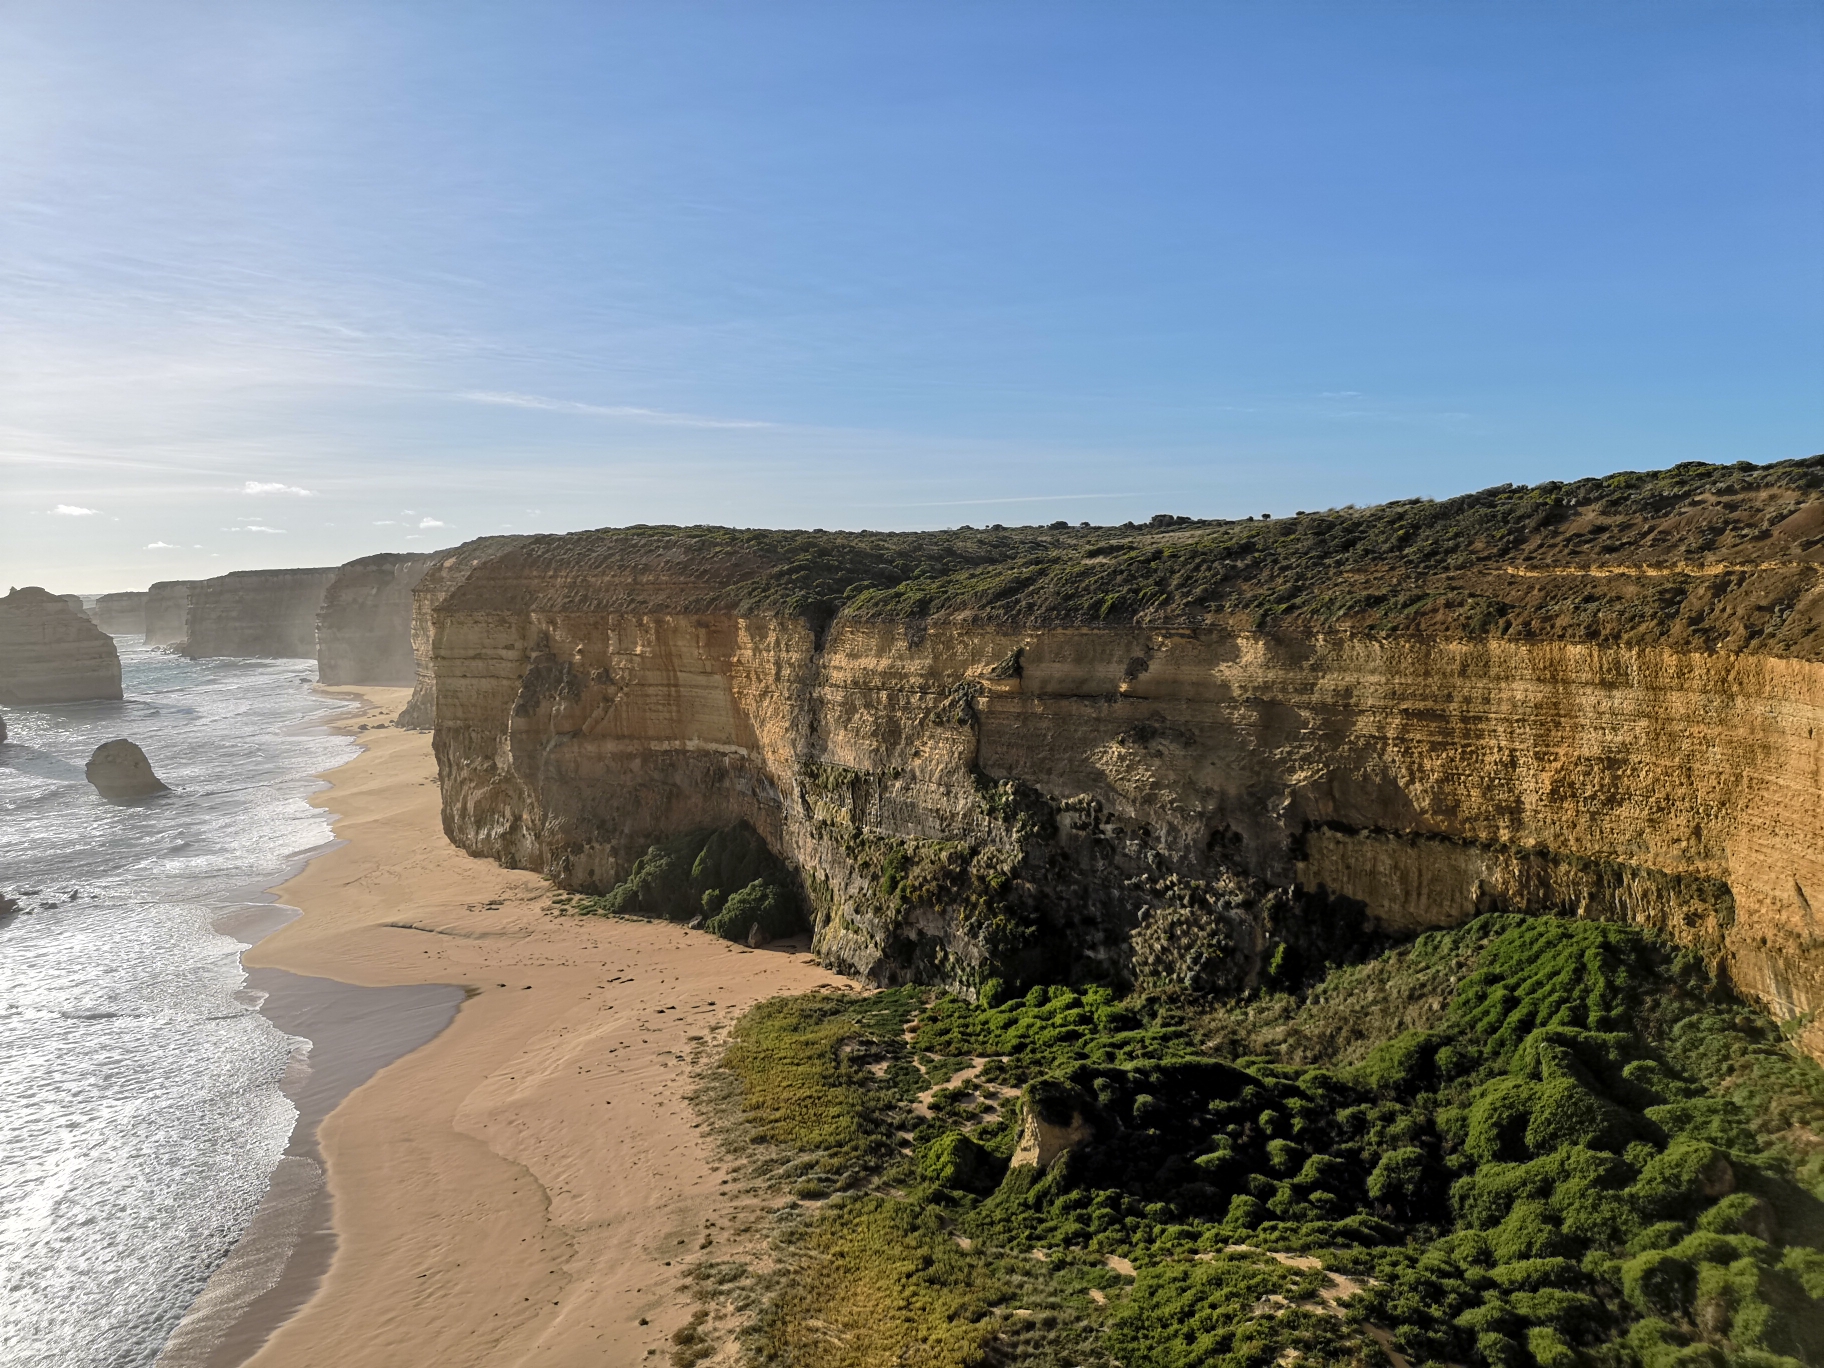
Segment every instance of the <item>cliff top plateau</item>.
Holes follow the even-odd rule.
[[[473,592],[499,607],[548,611],[783,612],[804,617],[816,631],[839,613],[864,620],[934,618],[1044,626],[1107,622],[1157,626],[1210,624],[1258,631],[1274,627],[1604,641],[1814,657],[1824,654],[1824,599],[1815,589],[1824,554],[1824,455],[1766,465],[1684,463],[1666,470],[1527,486],[1504,485],[1443,500],[1414,499],[1276,518],[1212,521],[1160,515],[1143,525],[1022,527],[903,533],[748,530],[644,526],[534,537],[483,564],[449,599],[455,609]]]

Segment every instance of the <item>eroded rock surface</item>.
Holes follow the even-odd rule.
[[[94,615],[98,625],[107,633],[120,635],[143,635],[146,631],[146,611],[149,594],[146,590],[105,594],[98,598]]]
[[[326,592],[317,621],[317,655],[321,684],[362,684],[404,687],[416,684],[417,672],[412,640],[413,591],[439,553],[412,555],[388,553],[358,559],[340,567]]]
[[[434,664],[436,613],[450,593],[460,586],[476,566],[507,552],[528,540],[524,535],[485,537],[437,554],[414,588],[410,629],[414,668],[414,694],[398,718],[398,726],[428,731],[433,725],[435,713],[436,673]]]
[[[158,779],[142,749],[129,739],[116,739],[103,744],[94,751],[85,768],[85,777],[103,797],[113,801],[129,801],[167,791],[167,786]]]
[[[1700,951],[1783,1017],[1824,1007],[1824,959],[1811,900],[1824,888],[1824,459],[1765,467],[1703,467],[1259,522],[890,536],[638,529],[531,539],[474,563],[429,606],[433,711],[448,833],[465,848],[591,891],[611,887],[649,845],[692,829],[750,822],[799,873],[815,913],[817,954],[875,982],[1029,982],[1154,976],[1217,992],[1247,986],[1373,933],[1409,933],[1493,910],[1557,911],[1651,926]]]
[[[185,655],[197,658],[227,656],[279,658],[314,658],[317,652],[316,622],[326,591],[338,572],[334,568],[240,571],[191,584],[188,597],[185,635],[178,649]]]
[[[185,640],[189,599],[197,581],[158,581],[148,588],[145,609],[144,639],[147,646],[175,645]]]
[[[119,657],[113,640],[67,599],[37,587],[17,588],[0,600],[0,703],[15,705],[50,704],[99,699],[119,699],[122,695]]]

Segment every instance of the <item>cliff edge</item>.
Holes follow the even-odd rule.
[[[1824,457],[1760,467],[1701,465],[1268,520],[874,535],[637,528],[532,538],[479,559],[430,607],[434,717],[447,832],[463,848],[592,892],[615,888],[649,847],[692,831],[749,823],[798,875],[823,958],[877,982],[1143,981],[1224,991],[1252,986],[1375,937],[1457,924],[1482,911],[1552,911],[1650,926],[1693,948],[1789,1020],[1824,1004],[1824,960],[1811,901],[1824,886]]]
[[[405,687],[414,685],[418,676],[412,643],[413,592],[439,553],[416,554],[385,553],[355,560],[340,567],[328,587],[318,614],[316,635],[319,681],[324,684],[363,684]]]
[[[317,616],[337,569],[323,568],[240,571],[190,584],[185,615],[185,634],[177,650],[190,657],[221,657],[314,658],[317,652],[316,633]]]

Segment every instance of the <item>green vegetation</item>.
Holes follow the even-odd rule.
[[[600,897],[567,897],[561,901],[580,912],[686,921],[702,918],[704,929],[732,941],[745,942],[756,926],[767,941],[807,930],[807,921],[792,876],[752,827],[744,822],[721,830],[698,830],[650,848],[634,865],[627,878]]]
[[[1123,1364],[1123,1368],[1261,1367],[1299,1355],[1320,1362],[1382,1362],[1381,1342],[1415,1362],[1511,1368],[1657,1368],[1663,1364],[1788,1368],[1824,1361],[1824,1071],[1792,1051],[1775,1025],[1728,995],[1696,959],[1624,926],[1492,915],[1325,975],[1304,990],[1226,1003],[1048,987],[1003,1004],[899,989],[865,998],[823,995],[767,1003],[741,1019],[726,1060],[763,1165],[808,1203],[779,1242],[785,1270],[749,1339],[761,1361],[799,1365]],[[1027,1115],[1086,1135],[1046,1171],[1009,1165]]]
[[[1063,526],[892,533],[633,527],[534,540],[517,554],[578,571],[576,583],[624,585],[612,571],[653,563],[689,567],[698,578],[667,576],[669,611],[727,610],[799,616],[820,636],[837,617],[910,624],[947,613],[1034,624],[1097,622],[1174,623],[1221,617],[1265,628],[1277,622],[1345,623],[1361,631],[1446,630],[1473,635],[1547,634],[1602,640],[1638,633],[1774,641],[1791,652],[1818,627],[1808,614],[1778,615],[1729,597],[1752,568],[1720,576],[1541,580],[1508,576],[1504,569],[1616,562],[1722,562],[1750,567],[1818,549],[1824,528],[1785,522],[1824,487],[1824,456],[1763,465],[1686,462],[1667,469],[1529,486],[1504,485],[1443,500],[1413,499],[1270,519],[1200,520],[1162,515],[1143,525],[1096,528]]]

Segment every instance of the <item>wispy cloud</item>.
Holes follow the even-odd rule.
[[[257,524],[249,524],[243,526],[225,529],[230,531],[272,534],[285,534],[285,530]]]
[[[81,517],[96,516],[99,510],[67,504],[58,504],[50,511],[53,515],[73,517]]]
[[[159,549],[180,549],[179,545],[160,541],[156,541],[146,545],[144,549],[150,550]]]
[[[278,482],[266,482],[249,480],[245,482],[242,492],[249,495],[280,495],[304,497],[314,497],[314,491]]]
[[[758,420],[728,419],[630,406],[607,406],[512,392],[470,391],[455,396],[465,401],[554,412],[623,419],[659,425],[722,429],[759,429],[776,427],[774,423]]]
[[[441,528],[448,526],[444,522],[426,515],[417,525],[420,529]]]
[[[386,520],[377,520],[372,524],[378,526],[395,526],[399,524],[394,520],[388,519]]]

